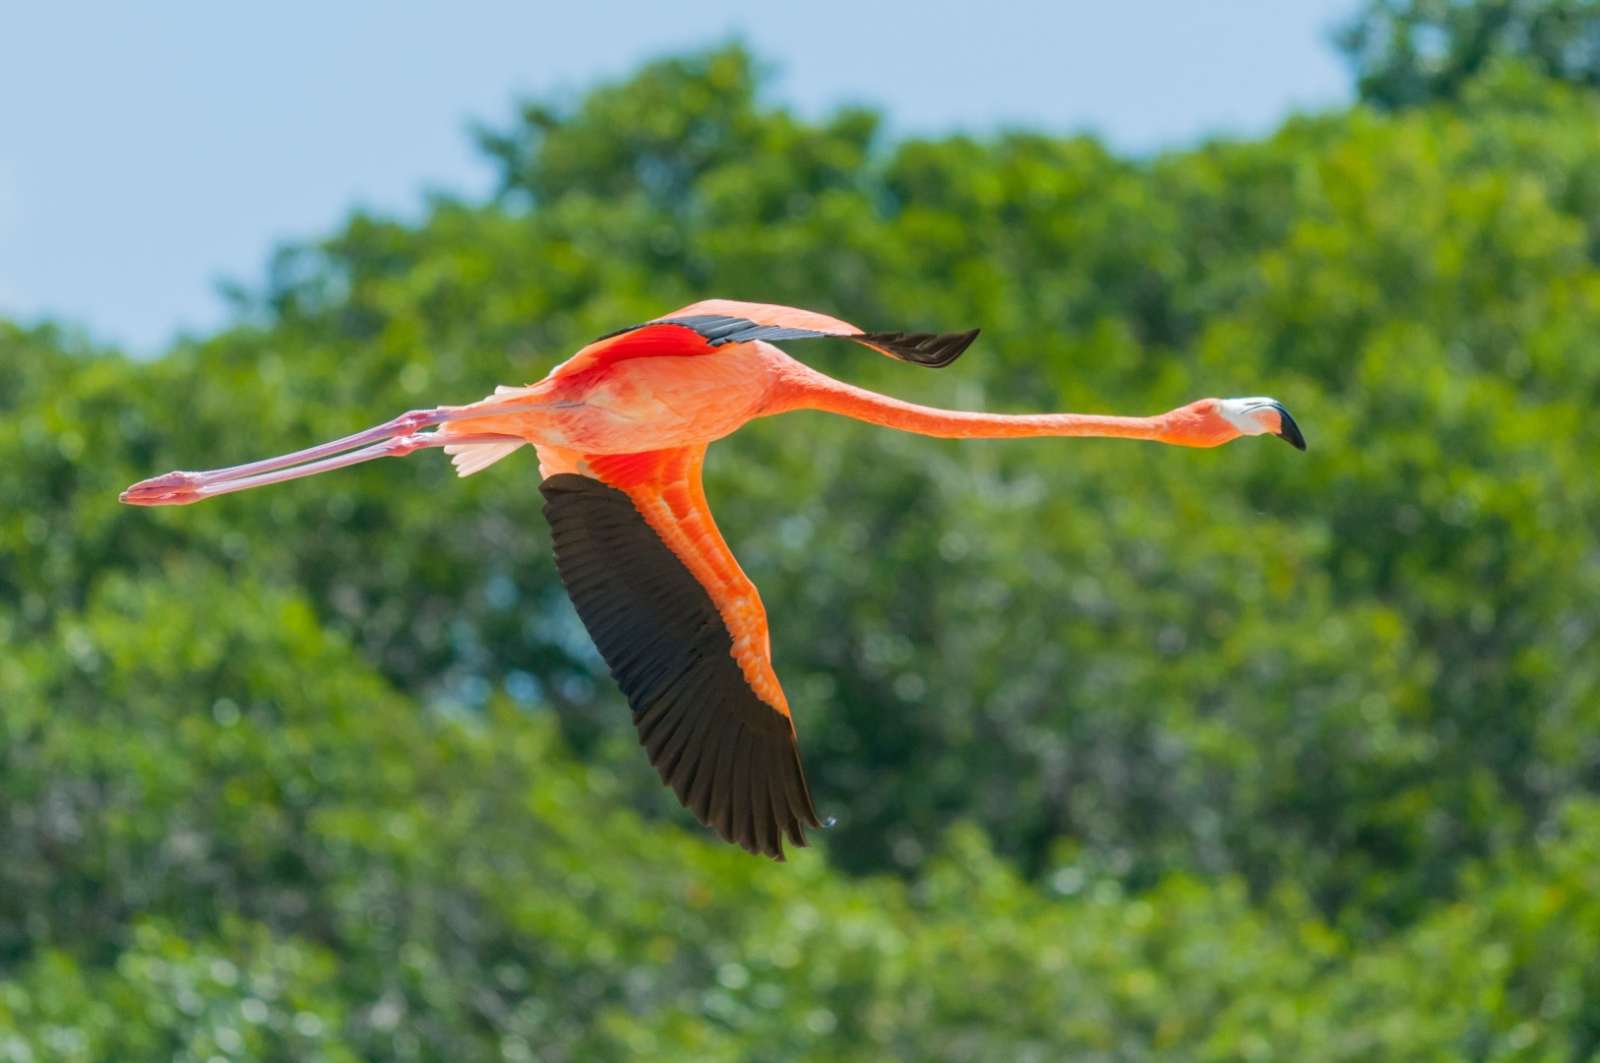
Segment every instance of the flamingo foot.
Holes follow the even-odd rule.
[[[132,505],[149,506],[190,504],[204,497],[199,490],[204,482],[201,475],[193,472],[175,471],[141,481],[129,487],[119,495],[119,501]]]

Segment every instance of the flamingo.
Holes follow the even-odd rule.
[[[930,367],[946,367],[971,345],[979,331],[943,334],[865,331],[823,314],[782,306],[711,299],[599,338],[531,386],[501,387],[478,403],[413,410],[365,431],[282,456],[206,472],[175,471],[134,484],[119,496],[124,503],[145,506],[185,504],[426,448],[444,448],[460,476],[473,475],[530,444],[536,452],[557,570],[581,620],[631,707],[640,745],[680,803],[725,840],[781,861],[785,842],[806,846],[805,828],[820,826],[803,770],[790,708],[772,666],[767,612],[714,522],[700,482],[706,447],[755,418],[803,409],[820,410],[903,431],[942,438],[1113,437],[1210,448],[1244,436],[1275,435],[1304,451],[1305,439],[1285,407],[1271,398],[1201,399],[1156,416],[1130,417],[1071,413],[1003,415],[943,410],[900,401],[833,379],[789,357],[772,343],[824,337],[846,338],[895,359]]]

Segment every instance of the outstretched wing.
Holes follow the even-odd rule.
[[[937,368],[949,365],[976,339],[980,330],[942,334],[911,332],[865,332],[841,320],[810,311],[775,305],[708,299],[652,321],[617,330],[588,345],[559,369],[570,371],[629,357],[705,353],[727,344],[764,340],[769,342],[831,337],[849,339],[901,361]]]
[[[765,612],[756,589],[739,566],[713,522],[702,491],[700,475],[704,445],[633,455],[562,455],[554,461],[541,447],[541,458],[552,471],[541,485],[559,573],[580,617],[631,706],[640,741],[660,775],[682,803],[724,839],[782,861],[784,833],[795,845],[807,845],[803,827],[819,825],[805,780],[787,703],[771,666]]]
[[[818,313],[784,306],[727,300],[704,300],[656,320],[686,325],[701,333],[713,345],[759,339],[771,341],[832,336],[856,341],[892,358],[934,368],[942,368],[952,363],[980,335],[978,328],[958,333],[864,332],[849,323]]]

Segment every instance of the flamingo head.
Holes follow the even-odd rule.
[[[1298,424],[1280,402],[1265,396],[1227,399],[1208,398],[1195,401],[1168,414],[1167,441],[1195,447],[1215,447],[1243,436],[1276,435],[1303,452],[1308,446]]]

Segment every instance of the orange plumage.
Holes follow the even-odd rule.
[[[504,388],[478,403],[412,411],[372,429],[277,458],[206,472],[173,472],[130,486],[121,499],[135,505],[182,504],[430,447],[445,447],[462,475],[474,474],[531,444],[537,453],[558,570],[579,614],[633,709],[639,738],[664,781],[702,822],[751,851],[783,859],[783,839],[804,846],[804,827],[819,825],[801,766],[790,708],[772,666],[767,616],[760,598],[715,525],[700,480],[706,446],[755,418],[801,409],[822,410],[896,429],[941,437],[1107,436],[1209,448],[1244,435],[1274,434],[1304,450],[1304,438],[1282,405],[1270,399],[1204,399],[1151,418],[1074,414],[998,415],[942,410],[901,402],[831,379],[790,358],[773,343],[829,336],[848,339],[900,360],[933,367],[949,365],[978,333],[863,332],[837,318],[789,307],[710,299],[590,343],[536,384]]]

